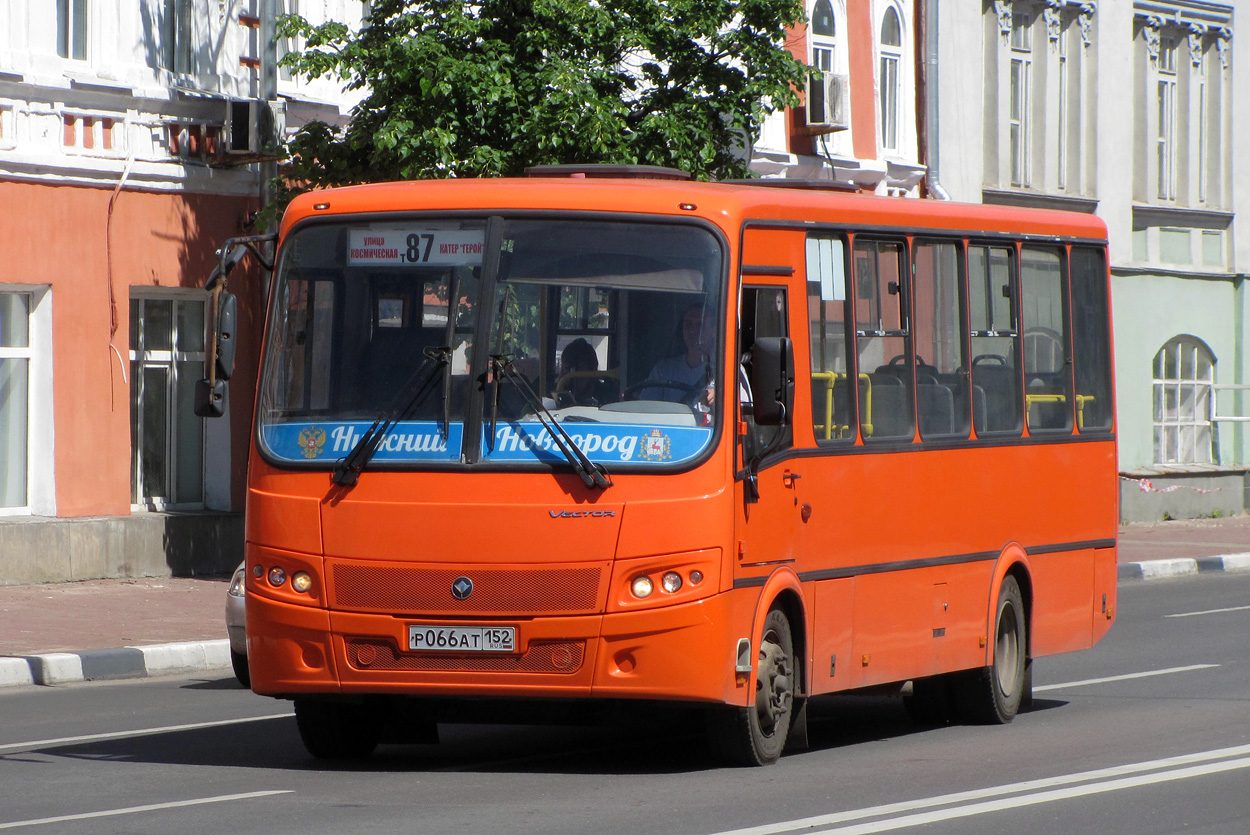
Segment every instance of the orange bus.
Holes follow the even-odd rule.
[[[365,757],[381,742],[426,741],[461,708],[677,702],[703,713],[711,745],[731,761],[763,765],[805,739],[808,698],[868,688],[899,691],[916,717],[1007,723],[1030,698],[1030,659],[1092,646],[1114,621],[1118,516],[1106,230],[1095,216],[860,195],[783,181],[700,184],[667,169],[552,167],[523,178],[378,184],[309,193],[292,202],[280,227],[250,457],[246,509],[247,635],[253,691],[293,701],[303,742],[314,757]]]

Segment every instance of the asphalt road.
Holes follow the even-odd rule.
[[[365,766],[327,767],[306,756],[288,705],[239,690],[232,680],[168,679],[0,691],[0,830],[58,833],[474,833],[756,835],[807,832],[1041,833],[1187,833],[1245,835],[1250,822],[1250,573],[1121,584],[1119,620],[1109,636],[1092,651],[1040,660],[1035,664],[1035,708],[1006,727],[915,728],[896,699],[837,697],[817,701],[811,708],[811,748],[764,769],[722,769],[678,719],[621,728],[444,726],[439,746],[383,747]]]

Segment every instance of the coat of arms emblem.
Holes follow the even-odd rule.
[[[661,462],[671,459],[671,439],[658,429],[653,429],[649,434],[642,436],[640,456],[644,460],[652,462]]]
[[[326,441],[326,433],[324,429],[315,426],[306,428],[299,433],[297,442],[303,456],[307,459],[316,458],[321,452]]]

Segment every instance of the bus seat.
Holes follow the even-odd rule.
[[[917,386],[917,405],[919,426],[922,437],[948,436],[954,434],[954,398],[950,388],[935,382],[931,383],[920,382]]]
[[[912,438],[912,416],[910,390],[904,383],[900,375],[891,373],[869,374],[867,385],[861,380],[861,422],[872,424],[872,438]],[[864,390],[871,385],[871,392]]]
[[[974,410],[978,420],[976,427],[978,433],[983,432],[1012,431],[1018,428],[1018,417],[1020,408],[1019,397],[1016,387],[1016,369],[1010,366],[980,365],[974,368],[972,373],[975,386],[982,390],[982,407]]]

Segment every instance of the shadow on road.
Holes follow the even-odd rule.
[[[292,715],[211,727],[169,731],[110,740],[39,748],[38,753],[88,760],[231,767],[275,771],[379,773],[436,772],[597,775],[678,774],[716,770],[724,767],[707,749],[702,736],[701,713],[691,709],[652,708],[636,716],[593,725],[439,724],[439,745],[383,745],[367,760],[353,763],[318,761],[306,753]],[[809,702],[808,723],[810,751],[846,749],[914,734],[932,733],[935,729],[919,727],[910,720],[900,698],[850,695],[816,697]],[[187,684],[186,689],[207,690],[240,689],[232,678]],[[1033,711],[1052,710],[1067,702],[1035,699]],[[274,714],[291,710],[289,702],[273,701]],[[27,753],[2,757],[10,762],[28,759]]]

